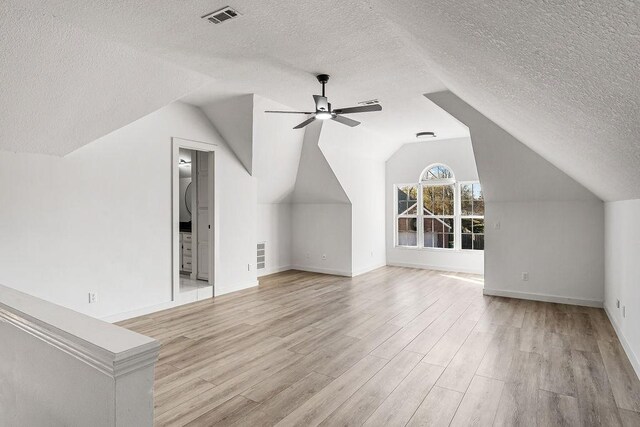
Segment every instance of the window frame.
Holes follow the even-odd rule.
[[[480,251],[484,252],[484,249],[466,249],[462,248],[462,219],[476,219],[480,218],[483,219],[485,230],[485,232],[481,234],[486,237],[486,226],[485,215],[462,215],[461,185],[469,185],[478,184],[482,189],[482,185],[477,179],[472,181],[460,181],[458,184],[458,197],[459,201],[458,210],[459,215],[458,216],[460,224],[459,226],[460,246],[460,251],[469,252],[475,252]],[[485,214],[486,212],[486,203],[484,203]],[[484,201],[484,192],[483,194],[483,203]]]
[[[453,169],[442,163],[433,163],[423,170],[419,177],[419,182],[409,183],[393,184],[393,236],[394,248],[403,249],[434,251],[475,252],[484,252],[484,249],[462,249],[462,218],[461,185],[478,184],[482,187],[481,183],[477,180],[456,181]],[[453,185],[454,189],[454,204],[453,215],[438,215],[437,218],[452,218],[454,225],[454,248],[424,247],[424,219],[429,217],[424,214],[423,192],[423,188],[427,186],[443,186],[446,185]],[[417,187],[417,211],[415,215],[400,214],[397,212],[398,208],[398,194],[401,187]],[[416,246],[399,245],[398,218],[415,218],[417,231]],[[424,175],[435,166],[441,166],[447,168],[454,178],[423,180]],[[485,216],[473,215],[465,215],[464,218],[482,218],[484,221]]]
[[[417,183],[412,183],[410,184],[394,184],[393,188],[394,190],[394,203],[393,207],[394,221],[394,246],[400,248],[416,249],[420,239],[419,230],[419,216],[418,212],[420,212],[420,185]],[[397,212],[398,206],[398,192],[401,187],[417,187],[417,191],[418,193],[416,198],[417,202],[416,207],[416,215],[408,214],[400,214]],[[416,246],[399,245],[398,220],[401,218],[416,218]]]

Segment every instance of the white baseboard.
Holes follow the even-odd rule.
[[[144,307],[129,311],[107,316],[100,318],[102,320],[111,323],[113,323],[145,315],[195,302],[202,299],[212,297],[211,293],[208,293],[200,298],[191,298],[179,299],[175,301],[169,301],[162,303]],[[218,296],[256,286],[258,286],[258,281],[256,280],[245,283],[229,286],[221,286],[215,288],[215,296]],[[194,293],[198,291],[193,291]]]
[[[391,266],[412,268],[421,269],[441,271],[452,272],[466,273],[483,275],[485,272],[472,269],[461,268],[457,268],[446,266],[429,265],[423,264],[418,264],[398,262],[387,262],[386,266],[387,265]]]
[[[187,304],[194,301],[170,301],[158,304],[144,307],[137,309],[125,312],[115,314],[99,318],[106,322],[113,323],[149,314]]]
[[[295,265],[290,267],[291,269],[303,271],[334,275],[352,277],[352,272],[350,271],[337,270],[306,266]]]
[[[352,273],[352,277],[355,277],[369,272],[386,266],[386,262],[378,264],[355,271]]]
[[[484,288],[482,293],[485,295],[506,297],[529,300],[575,305],[602,308],[603,306],[603,301],[565,297],[555,295],[531,293],[503,290],[490,289]]]
[[[214,290],[215,292],[215,296],[219,296],[230,293],[258,286],[259,285],[258,280],[253,280],[241,284],[237,284],[228,286],[216,286]]]
[[[283,266],[261,270],[259,274],[258,273],[258,277],[261,277],[286,271],[294,268],[290,265],[285,265],[287,266]]]
[[[640,380],[640,360],[631,347],[621,329],[614,316],[612,316],[609,310],[604,303],[604,309],[617,335],[620,342],[635,372]]]

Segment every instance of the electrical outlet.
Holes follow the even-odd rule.
[[[247,271],[251,271],[251,264],[249,264],[251,263],[247,264]]]
[[[322,260],[326,260],[327,259],[327,255],[326,254],[322,254]]]
[[[501,225],[499,221],[497,222],[495,222],[494,225],[494,229],[496,230],[500,230],[500,227]]]
[[[89,292],[88,296],[89,298],[89,303],[97,303],[98,301],[98,297],[97,293],[93,292]]]
[[[374,251],[371,251],[370,254],[371,257],[375,256],[374,255]]]
[[[527,272],[522,272],[522,273],[521,277],[522,281],[528,281],[529,279],[529,273]]]
[[[622,317],[625,318],[626,316],[626,306],[622,306]]]
[[[620,308],[620,301],[621,300],[617,299],[616,306],[618,308]]]
[[[310,254],[308,251],[305,255],[306,259],[310,259]]]

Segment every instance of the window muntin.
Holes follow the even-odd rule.
[[[419,184],[396,185],[396,217],[395,222],[396,246],[444,249],[484,250],[484,200],[480,184],[476,182],[457,183],[451,169],[443,165],[437,164],[426,168],[421,175]],[[418,206],[422,207],[418,213]]]
[[[484,250],[484,200],[480,183],[465,183],[460,185],[461,215],[461,249],[467,250]]]
[[[423,217],[422,226],[423,237],[422,246],[432,248],[442,248],[453,249],[455,244],[455,185],[431,185],[428,183],[421,184],[422,192]]]
[[[397,215],[396,223],[397,245],[402,246],[416,247],[418,243],[418,189],[419,185],[406,185],[404,186],[398,186],[396,194],[397,205],[396,209]]]

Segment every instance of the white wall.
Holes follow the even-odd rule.
[[[358,275],[379,267],[386,265],[384,187],[385,167],[384,160],[379,156],[372,154],[371,146],[379,143],[380,137],[360,127],[352,128],[336,123],[328,122],[323,126],[319,141],[319,147],[345,192],[351,202],[352,275]]]
[[[298,204],[293,203],[292,208],[292,260],[293,268],[324,273],[351,276],[352,272],[352,248],[351,205],[347,204],[312,203]]]
[[[256,184],[199,108],[175,102],[62,158],[43,155],[0,153],[0,283],[96,317],[103,317],[167,303],[171,297],[171,136],[221,144],[216,156],[216,182],[219,204],[219,262],[217,273],[216,294],[256,285],[256,269],[247,270],[247,263],[255,267],[256,219]],[[99,303],[88,304],[89,291],[98,293]]]
[[[265,269],[256,271],[261,276],[289,269],[292,263],[291,259],[292,229],[292,209],[291,204],[285,203],[275,203],[271,204],[257,204],[257,243],[266,242],[266,250]]]
[[[602,201],[580,184],[561,171],[449,91],[426,95],[427,97],[469,127],[477,167],[485,199],[485,292],[489,294],[589,305],[601,305],[604,297],[604,207]],[[522,281],[522,272],[529,273],[529,281]]]
[[[393,265],[438,269],[450,271],[470,272],[480,274],[484,271],[484,251],[421,249],[395,247],[394,240],[394,225],[396,208],[394,204],[394,184],[418,183],[422,173],[427,166],[436,163],[441,163],[450,167],[458,181],[478,181],[478,176],[472,146],[469,138],[459,138],[455,139],[429,141],[407,144],[403,146],[386,161],[386,181],[385,186],[386,202],[385,206],[386,220],[386,241],[387,263]]]
[[[640,199],[605,203],[605,307],[631,362],[634,366],[636,372],[640,377],[640,229],[637,222],[640,217]],[[626,308],[626,317],[622,316],[622,306]],[[616,307],[616,301],[620,299],[620,308]]]

